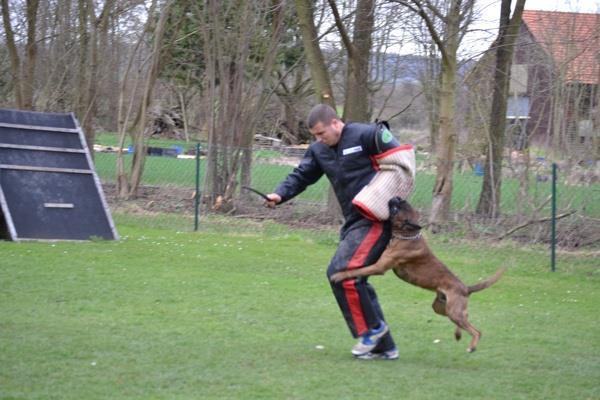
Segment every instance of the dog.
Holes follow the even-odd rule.
[[[364,267],[342,271],[332,275],[330,280],[337,283],[344,280],[383,274],[391,268],[400,279],[417,286],[437,293],[432,305],[434,312],[442,316],[446,316],[456,325],[455,336],[457,341],[461,339],[462,330],[466,330],[472,337],[467,352],[474,352],[481,337],[481,332],[474,327],[468,320],[467,306],[469,295],[489,287],[499,280],[506,268],[500,268],[494,275],[483,281],[471,286],[467,286],[455,275],[432,253],[421,233],[422,228],[418,223],[418,213],[408,202],[398,197],[394,197],[388,203],[392,225],[392,237],[389,244],[375,264]]]

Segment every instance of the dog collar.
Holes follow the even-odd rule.
[[[393,235],[392,238],[403,240],[416,240],[420,238],[421,238],[422,235],[420,231],[418,233],[412,236],[404,236],[400,234],[397,235]]]

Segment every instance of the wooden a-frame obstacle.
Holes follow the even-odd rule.
[[[0,109],[0,238],[12,240],[88,240],[92,238],[119,239],[109,210],[80,125],[72,113],[48,113]]]

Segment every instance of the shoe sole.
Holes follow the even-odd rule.
[[[355,356],[359,356],[364,355],[372,351],[377,345],[380,339],[389,332],[389,328],[386,323],[384,330],[378,334],[374,336],[374,340],[373,338],[374,344],[372,345],[364,346],[364,348],[358,349],[355,348],[356,346],[351,350],[351,353]]]
[[[399,358],[399,354],[396,353],[394,356],[387,356],[383,354],[371,353],[366,353],[366,354],[359,356],[354,356],[355,359],[360,360],[366,361],[375,360],[391,361],[396,360]]]

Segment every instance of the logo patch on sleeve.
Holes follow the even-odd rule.
[[[387,129],[383,129],[381,132],[381,138],[384,144],[385,143],[390,143],[394,138],[392,133]]]
[[[343,155],[346,155],[355,153],[363,151],[362,146],[354,146],[356,147],[347,148],[342,150]]]

